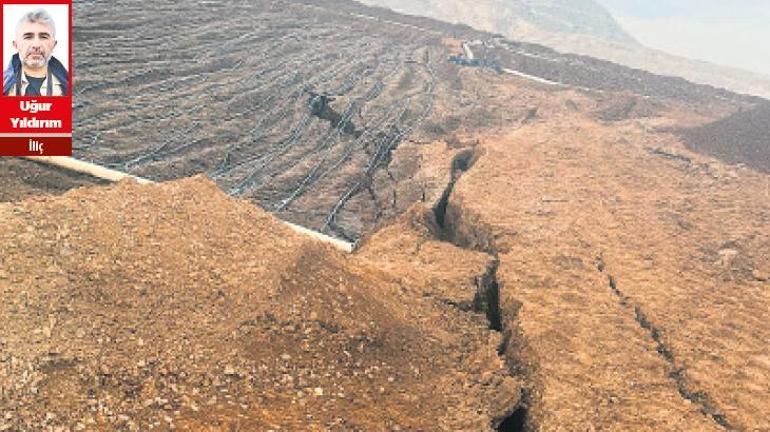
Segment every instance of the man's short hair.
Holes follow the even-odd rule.
[[[47,25],[51,30],[51,35],[55,40],[56,33],[55,24],[53,19],[49,13],[43,8],[25,13],[18,22],[16,28],[16,35],[20,31],[22,24],[27,23],[39,23]]]

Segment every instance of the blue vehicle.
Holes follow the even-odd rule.
[[[449,57],[449,61],[456,64],[461,66],[478,67],[482,68],[491,69],[498,73],[498,74],[502,73],[502,69],[500,65],[495,61],[491,60],[479,59],[468,59],[462,55],[452,55]]]

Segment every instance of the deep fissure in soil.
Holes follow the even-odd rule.
[[[477,290],[474,299],[474,311],[479,312],[484,312],[487,318],[489,324],[489,328],[499,332],[503,332],[502,315],[500,308],[500,292],[496,274],[499,266],[499,259],[495,256],[495,260],[488,266],[486,273],[476,280]]]
[[[506,418],[504,420],[496,429],[499,432],[519,432],[527,430],[528,413],[526,408],[522,405]]]
[[[493,247],[489,250],[481,250],[477,247],[470,246],[460,239],[455,231],[458,227],[447,219],[447,213],[450,199],[456,185],[462,174],[472,167],[477,155],[474,149],[468,149],[457,154],[452,161],[452,170],[450,180],[433,210],[434,217],[439,228],[439,240],[449,242],[460,248],[479,251],[491,255],[494,259],[487,268],[484,274],[476,278],[476,284],[477,290],[474,297],[473,308],[476,313],[485,313],[490,329],[503,334],[503,340],[498,350],[498,355],[503,356],[507,353],[510,345],[509,340],[511,332],[504,324],[500,302],[500,285],[497,278],[497,273],[500,263],[497,251]],[[528,392],[525,388],[518,404],[512,408],[509,414],[502,418],[494,419],[492,426],[496,431],[505,432],[518,432],[534,429],[529,423],[528,415],[529,403]],[[479,231],[480,227],[471,227]]]
[[[449,199],[459,178],[474,164],[476,155],[473,149],[469,149],[459,153],[453,158],[451,166],[451,179],[438,202],[434,207],[433,210],[436,221],[441,231],[441,239],[448,242],[447,232],[450,228],[446,226],[446,215]],[[461,245],[456,246],[463,247]]]

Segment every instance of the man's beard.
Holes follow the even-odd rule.
[[[30,68],[35,68],[35,69],[44,67],[47,65],[48,59],[44,54],[40,54],[34,57],[27,56],[23,59],[24,65]]]

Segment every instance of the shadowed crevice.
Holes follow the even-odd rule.
[[[475,148],[470,148],[459,153],[453,158],[451,166],[451,178],[440,198],[433,208],[433,214],[439,230],[437,236],[440,240],[451,243],[460,248],[486,253],[493,259],[488,265],[484,274],[477,276],[475,280],[476,290],[473,302],[473,311],[485,314],[490,329],[501,333],[503,337],[497,352],[499,357],[509,366],[511,375],[519,377],[519,364],[511,366],[511,362],[516,363],[518,357],[514,354],[515,344],[512,340],[515,330],[508,327],[509,319],[504,320],[501,304],[501,293],[502,287],[497,278],[500,261],[497,250],[492,244],[484,248],[469,238],[492,238],[486,227],[466,223],[461,227],[458,217],[463,210],[455,207],[450,211],[450,200],[457,182],[465,172],[473,166],[478,156]],[[514,432],[536,430],[529,417],[529,390],[524,388],[518,401],[505,416],[493,419],[491,428],[497,431]],[[526,377],[520,377],[527,381]],[[458,232],[462,229],[463,233]]]

